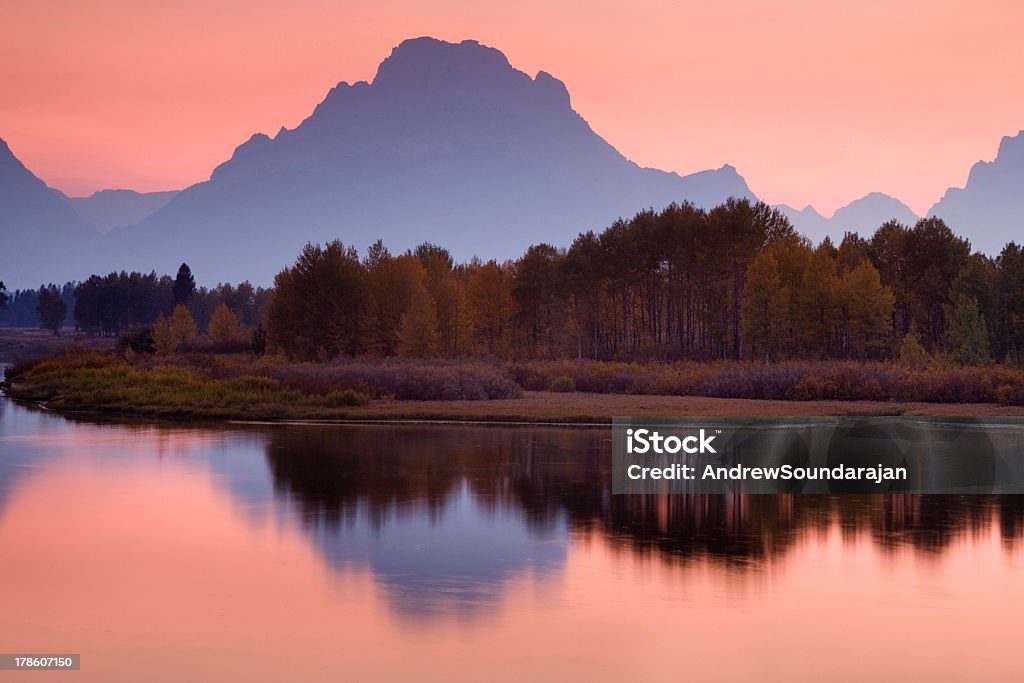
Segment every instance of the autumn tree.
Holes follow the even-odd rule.
[[[730,198],[725,203],[714,208],[708,213],[707,224],[716,241],[719,275],[717,286],[722,288],[727,303],[721,310],[723,352],[731,358],[743,357],[740,329],[740,318],[745,276],[748,264],[766,246],[778,239],[795,234],[786,216],[764,203]]]
[[[770,250],[760,254],[752,260],[746,274],[746,285],[742,307],[742,324],[745,341],[749,348],[751,357],[767,360],[776,359],[780,353],[784,337],[784,311],[787,307],[781,283],[778,260]]]
[[[324,246],[307,244],[294,265],[283,270],[275,277],[275,288],[267,308],[266,323],[269,343],[292,358],[306,360],[335,357],[343,353],[352,355],[361,351],[361,324],[365,306],[365,281],[363,269],[355,249],[335,240]]]
[[[395,259],[380,241],[370,247],[364,263],[367,295],[364,334],[364,346],[372,353],[389,356],[398,352],[402,319],[411,304],[413,293],[418,286],[423,286],[426,273],[419,259],[411,254],[402,255]]]
[[[890,289],[882,285],[878,270],[869,262],[865,261],[844,275],[842,279],[844,292],[842,305],[844,312],[846,349],[849,355],[856,358],[878,358],[887,355],[889,347],[889,335],[891,315],[894,304],[894,297]]]
[[[154,348],[157,355],[164,356],[171,355],[176,350],[176,345],[170,322],[167,318],[160,314],[154,323],[153,328],[153,334]]]
[[[804,261],[806,269],[799,283],[795,298],[799,302],[796,308],[797,322],[791,333],[798,344],[794,356],[817,359],[847,354],[837,338],[841,320],[843,289],[839,272],[849,272],[848,266],[840,266],[840,259],[843,255],[845,240],[838,249],[821,246],[814,250],[808,250]]]
[[[455,357],[469,352],[471,332],[466,309],[465,283],[468,279],[465,266],[456,267],[450,254],[447,250],[425,242],[412,252],[420,260],[425,272],[424,284],[434,304],[437,317],[438,345],[440,355],[447,357]]]
[[[414,282],[409,304],[402,317],[398,336],[400,353],[405,356],[420,358],[431,358],[437,355],[439,338],[435,305],[422,281]]]
[[[183,303],[175,306],[169,321],[170,333],[175,348],[180,349],[192,343],[197,333],[197,325],[191,314]]]
[[[226,303],[221,303],[215,310],[211,318],[208,328],[209,333],[214,342],[218,344],[228,344],[237,340],[239,336],[239,322],[236,316],[231,310]]]
[[[490,261],[477,269],[470,280],[467,289],[468,305],[473,332],[480,351],[489,355],[503,355],[508,349],[509,335],[512,322],[513,302],[511,291],[511,278],[507,268],[498,265],[495,261]]]
[[[845,232],[843,238],[836,251],[835,257],[837,264],[837,269],[841,275],[852,270],[865,260],[869,260],[871,253],[871,244],[855,232]]]

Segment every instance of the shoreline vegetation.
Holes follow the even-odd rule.
[[[888,221],[867,238],[848,232],[837,247],[827,238],[815,247],[776,210],[761,203],[732,199],[707,211],[686,203],[642,212],[600,231],[580,234],[568,248],[534,244],[518,260],[456,263],[448,249],[428,242],[395,256],[378,240],[363,254],[339,241],[306,246],[267,290],[247,282],[199,288],[188,264],[182,263],[175,276],[118,272],[3,298],[7,316],[20,320],[33,305],[39,325],[58,337],[70,312],[78,339],[70,346],[40,340],[35,354],[14,351],[5,384],[8,395],[62,410],[162,418],[280,420],[449,419],[572,422],[605,421],[614,415],[1024,414],[1024,249],[1011,242],[994,258],[976,252],[937,217],[910,226]]]
[[[672,416],[851,415],[1024,416],[1024,371],[1003,366],[965,367],[948,365],[917,369],[882,363],[834,362],[786,362],[771,364],[739,361],[651,363],[583,361],[455,361],[363,358],[319,363],[296,363],[277,356],[254,357],[249,354],[184,353],[163,357],[70,346],[59,352],[9,366],[3,388],[12,399],[38,403],[58,412],[179,420],[305,421],[443,421],[608,424],[615,415]]]

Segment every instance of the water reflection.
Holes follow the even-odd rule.
[[[703,654],[686,665],[696,679],[765,677],[814,680],[841,661],[850,681],[880,674],[873,661],[855,653],[891,651],[884,678],[964,678],[971,668],[956,656],[957,633],[968,627],[995,652],[1010,652],[1024,588],[1020,575],[1024,496],[610,496],[609,429],[466,426],[159,426],[70,419],[0,401],[0,605],[0,641],[28,651],[42,643],[88,652],[94,680],[196,680],[196,660],[207,680],[337,680],[339,670],[358,680],[519,680],[539,674],[534,662],[544,662],[545,677],[598,680],[629,677],[638,658],[648,663],[647,678],[677,678],[679,647]],[[990,673],[1006,679],[1016,672],[1014,657],[992,656]],[[906,625],[898,648],[875,625],[881,620]],[[168,663],[164,677],[138,676],[153,655]]]
[[[376,530],[384,529],[389,519],[402,525],[402,506],[417,505],[417,515],[442,523],[445,510],[456,503],[464,486],[491,515],[522,515],[532,533],[540,539],[566,522],[571,530],[599,530],[619,545],[641,553],[658,552],[667,559],[707,558],[729,564],[755,563],[781,555],[807,534],[823,534],[836,525],[851,539],[865,532],[884,549],[904,545],[937,554],[959,536],[984,533],[995,522],[1007,543],[1020,539],[1024,522],[1024,496],[853,495],[839,496],[777,495],[611,496],[607,430],[555,428],[452,427],[284,427],[268,432],[267,455],[276,485],[315,526],[342,527],[350,516],[362,514]]]

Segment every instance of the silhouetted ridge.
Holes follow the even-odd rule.
[[[992,162],[980,161],[972,166],[964,188],[950,187],[927,214],[941,217],[949,224],[971,237],[972,245],[979,250],[995,256],[1008,241],[1021,242],[1021,231],[1024,226],[1024,130],[1014,136],[1002,137],[996,157]]]
[[[24,166],[4,140],[0,139],[0,278],[9,287],[36,287],[47,281],[64,281],[81,273],[89,266],[91,250],[95,242],[95,230],[74,211],[63,194],[49,187]]]
[[[904,225],[913,226],[920,218],[902,201],[881,192],[872,192],[836,210],[831,218],[825,218],[814,207],[809,205],[799,211],[785,204],[777,206],[787,217],[798,231],[817,242],[828,236],[836,243],[840,242],[845,232],[855,232],[865,236],[871,236],[885,221],[896,220]]]
[[[339,83],[300,125],[291,130],[282,129],[273,137],[256,133],[213,172],[210,180],[182,191],[168,205],[133,229],[115,231],[111,250],[121,255],[106,267],[169,271],[185,260],[205,279],[235,281],[249,279],[266,284],[306,242],[324,242],[339,238],[361,250],[381,237],[393,251],[402,251],[424,241],[444,241],[457,259],[514,257],[532,243],[568,244],[579,231],[599,229],[640,209],[687,201],[711,208],[730,197],[754,198],[732,166],[684,177],[635,165],[605,141],[573,110],[566,85],[543,71],[534,78],[512,67],[501,52],[473,41],[453,43],[420,37],[402,42],[381,65],[372,83]]]
[[[506,72],[524,75],[513,68],[503,53],[494,48],[484,46],[474,40],[465,40],[457,44],[426,37],[405,40],[392,50],[392,54],[380,64],[372,84],[381,87],[404,89],[433,88],[455,82],[461,83],[486,82]]]

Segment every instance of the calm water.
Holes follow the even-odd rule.
[[[1019,627],[1024,609],[1024,497],[610,497],[609,430],[456,426],[286,426],[201,428],[88,423],[0,401],[0,652],[81,652],[82,672],[18,674],[34,680],[154,681],[763,680],[1022,680]]]

